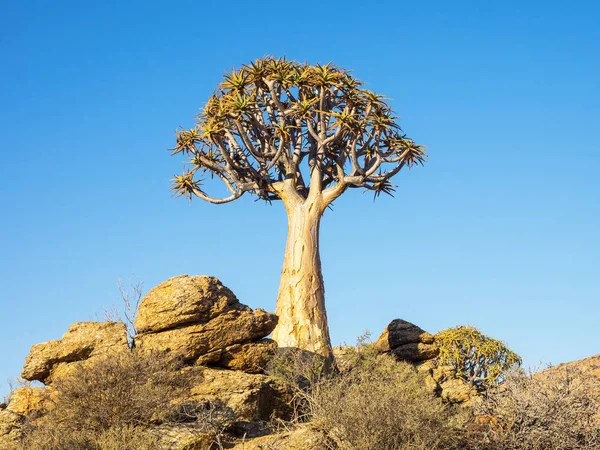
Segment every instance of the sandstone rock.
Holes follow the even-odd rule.
[[[431,334],[426,332],[417,326],[409,322],[399,319],[395,319],[389,324],[373,346],[381,353],[388,352],[397,347],[407,344],[421,343],[424,344],[433,344],[435,338]]]
[[[562,364],[548,368],[535,374],[536,377],[542,377],[549,376],[560,371],[576,371],[580,373],[584,376],[588,376],[600,380],[600,354],[591,357]]]
[[[454,378],[443,382],[440,386],[442,390],[441,395],[441,399],[449,403],[464,403],[468,402],[473,398],[477,396],[477,391],[460,379]]]
[[[186,361],[194,360],[203,355],[224,349],[233,345],[247,343],[264,337],[273,331],[277,323],[277,316],[260,309],[254,310],[242,305],[239,309],[230,311],[215,318],[204,324],[196,324],[168,330],[156,333],[142,333],[135,337],[135,346],[143,351],[171,351],[180,355]]]
[[[423,361],[435,358],[439,353],[439,348],[433,344],[417,343],[407,343],[391,349],[391,354],[395,355],[397,359],[409,362],[416,362]]]
[[[356,357],[357,351],[355,347],[345,345],[347,346],[337,346],[333,347],[333,355],[335,362],[336,366],[342,374],[348,371],[353,368]]]
[[[275,353],[277,348],[277,343],[270,339],[263,339],[258,341],[244,344],[237,344],[202,355],[196,361],[196,365],[210,365],[244,371],[248,373],[263,373],[269,362]]]
[[[245,440],[233,446],[230,450],[322,450],[326,448],[330,448],[326,439],[323,434],[306,426],[302,426],[293,430],[269,435],[253,439]]]
[[[235,295],[216,278],[208,276],[195,276],[181,275],[169,279],[150,290],[140,303],[135,324],[136,329],[139,333],[156,332],[171,329],[187,324],[203,324],[230,310],[239,308],[240,304]]]
[[[10,401],[7,406],[7,410],[18,415],[27,416],[33,413],[40,413],[42,412],[52,405],[51,398],[51,394],[48,388],[24,386],[14,390],[11,394]]]
[[[223,352],[220,359],[215,365],[235,370],[240,370],[249,373],[263,373],[273,355],[274,355],[277,348],[277,343],[270,339],[263,339],[259,341],[245,344],[239,344],[232,346],[226,348]]]
[[[178,424],[176,425],[163,425],[155,428],[151,431],[158,437],[158,445],[161,450],[211,450],[212,445],[215,441],[215,434],[201,431],[195,424]]]
[[[219,401],[234,412],[237,421],[266,421],[270,419],[272,412],[283,419],[289,414],[288,407],[284,399],[284,395],[267,376],[223,369],[196,366],[185,369],[195,372],[199,381],[185,395],[181,401],[200,401],[204,400]]]
[[[21,376],[25,379],[30,381],[37,380],[44,382],[50,375],[54,367],[58,364],[84,360],[92,356],[112,350],[128,348],[126,327],[124,323],[112,322],[79,322],[71,325],[69,329],[60,340],[49,341],[44,343],[33,345],[25,363]]]
[[[433,379],[437,382],[441,383],[447,380],[456,378],[457,371],[455,367],[451,366],[440,366],[433,369],[432,374]]]
[[[6,410],[0,410],[0,450],[13,450],[19,447],[18,443],[22,435],[22,424],[24,420],[24,417],[5,409]]]

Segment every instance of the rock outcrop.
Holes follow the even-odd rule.
[[[194,378],[199,380],[180,401],[217,401],[232,410],[238,422],[269,421],[272,415],[283,418],[289,416],[290,412],[285,400],[285,396],[267,376],[260,374],[250,374],[240,371],[195,366],[187,369],[194,372]]]
[[[11,412],[23,416],[28,416],[35,413],[41,413],[51,405],[51,392],[49,389],[42,387],[23,386],[16,389],[11,393],[10,401],[6,409]]]
[[[184,361],[189,384],[172,405],[185,411],[193,410],[195,415],[203,405],[220,405],[218,411],[232,415],[227,421],[219,420],[220,427],[226,426],[229,436],[257,437],[269,431],[268,422],[272,415],[282,418],[290,416],[286,395],[262,372],[277,349],[277,344],[267,337],[277,325],[277,316],[260,309],[254,310],[240,303],[233,293],[215,277],[182,275],[168,280],[149,291],[140,304],[135,326],[138,332],[130,348],[125,324],[113,322],[75,322],[61,339],[34,345],[26,359],[21,376],[27,380],[44,382],[48,387],[21,387],[13,391],[10,402],[0,408],[0,450],[17,448],[22,432],[22,425],[26,420],[39,417],[43,420],[45,413],[53,407],[52,399],[62,383],[52,384],[59,379],[70,376],[80,368],[92,367],[113,352],[128,352],[135,351],[141,353],[168,352]],[[168,423],[154,427],[162,449],[209,449],[217,433],[222,433],[223,429],[202,429],[198,425],[184,422],[180,423]]]
[[[128,349],[126,324],[114,322],[79,322],[71,325],[68,330],[60,340],[55,340],[33,345],[27,358],[21,375],[24,380],[46,382],[51,376],[52,372],[62,365],[84,360],[111,351]]]
[[[142,351],[172,351],[188,362],[207,364],[255,373],[261,373],[270,354],[276,346],[273,341],[263,339],[272,332],[277,323],[277,316],[260,309],[253,310],[239,302],[232,292],[213,277],[184,275],[171,278],[149,291],[140,304],[135,326],[139,333],[135,338],[134,345]]]
[[[380,353],[388,353],[393,355],[399,360],[406,361],[412,363],[423,377],[423,383],[433,394],[440,397],[447,403],[465,404],[478,395],[476,390],[457,377],[455,368],[451,366],[439,366],[435,361],[440,349],[435,345],[435,337],[412,323],[399,319],[394,319],[386,328],[373,346]]]
[[[594,356],[557,365],[541,371],[536,374],[537,377],[551,376],[555,373],[563,371],[577,372],[583,376],[595,378],[600,382],[600,354]]]
[[[25,419],[20,415],[6,409],[0,409],[0,450],[13,450],[18,448],[20,439],[22,435],[22,425]]]
[[[252,439],[245,440],[233,446],[230,450],[321,450],[329,448],[327,440],[323,434],[306,426],[301,426],[291,430]]]

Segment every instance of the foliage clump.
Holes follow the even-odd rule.
[[[475,388],[484,389],[500,383],[507,371],[521,365],[522,361],[518,355],[507,347],[505,343],[485,335],[476,328],[471,326],[459,326],[441,331],[435,335],[435,342],[440,351],[435,363],[440,366],[453,366],[456,370],[457,376]]]
[[[267,201],[283,199],[282,182],[288,180],[298,198],[307,199],[310,190],[314,197],[327,190],[328,202],[340,195],[349,187],[362,187],[375,193],[391,193],[394,189],[389,179],[403,168],[423,163],[426,156],[423,148],[405,135],[396,122],[396,117],[384,97],[368,90],[349,71],[329,63],[312,65],[273,57],[263,57],[232,71],[225,76],[198,116],[196,126],[178,131],[173,154],[182,153],[189,157],[189,169],[174,178],[173,189],[176,194],[220,204],[235,200],[247,192]],[[203,174],[219,178],[228,190],[229,196],[214,199],[203,190]]]

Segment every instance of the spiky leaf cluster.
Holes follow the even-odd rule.
[[[403,168],[423,163],[426,156],[423,148],[402,132],[385,98],[366,89],[348,71],[330,64],[316,66],[266,56],[227,74],[199,114],[194,128],[178,130],[173,154],[182,153],[189,157],[189,170],[174,179],[173,189],[178,195],[197,196],[213,203],[224,203],[238,198],[247,191],[267,200],[280,199],[278,185],[287,179],[301,198],[307,198],[310,192],[322,193],[328,190],[330,198],[338,197],[348,187],[363,187],[376,193],[391,193],[394,187],[388,180]],[[213,198],[201,190],[199,181],[204,174],[220,178],[232,195],[219,199]]]
[[[435,343],[440,349],[439,356],[435,359],[438,365],[449,365],[457,369],[457,375],[473,387],[484,388],[496,384],[502,380],[507,371],[521,365],[522,359],[501,341],[494,339],[483,334],[476,328],[470,326],[459,326],[441,331],[435,335]]]

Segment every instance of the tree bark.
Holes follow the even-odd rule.
[[[332,352],[324,300],[324,288],[319,251],[319,230],[321,217],[323,213],[322,199],[308,199],[303,202],[285,202],[288,216],[288,234],[277,304],[276,313],[279,319],[278,324],[273,333],[273,338],[280,347],[295,347],[322,355],[328,358],[332,358]]]

